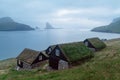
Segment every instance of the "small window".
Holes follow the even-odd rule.
[[[21,61],[19,60],[18,59],[18,64],[21,65]]]
[[[39,56],[39,60],[42,60],[42,56]]]
[[[88,46],[88,42],[85,42],[85,45]]]
[[[57,55],[55,56],[60,56],[60,50],[56,49],[55,54]]]
[[[49,52],[53,51],[51,50],[53,49],[49,48]]]

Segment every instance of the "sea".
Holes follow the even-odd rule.
[[[120,38],[120,34],[110,33],[93,32],[89,31],[91,30],[85,29],[48,29],[46,30],[42,29],[43,30],[39,29],[38,30],[30,31],[0,31],[0,60],[1,60],[9,58],[14,58],[18,56],[24,49],[25,48],[29,48],[34,50],[41,51],[46,49],[51,45],[65,43],[81,41],[85,40],[86,38],[99,37],[101,39],[107,39]]]

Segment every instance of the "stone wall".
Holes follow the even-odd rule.
[[[67,64],[69,63],[63,60],[60,60],[58,64],[58,70],[67,69],[68,69],[69,64]]]

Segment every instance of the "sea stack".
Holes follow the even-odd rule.
[[[47,21],[45,29],[54,29],[54,27],[48,22]]]

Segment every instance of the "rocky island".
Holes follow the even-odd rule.
[[[0,18],[0,31],[25,31],[34,30],[34,28],[33,28],[28,25],[16,22],[10,17],[2,17],[4,18]]]
[[[46,25],[45,29],[55,29],[51,24],[47,22]]]

